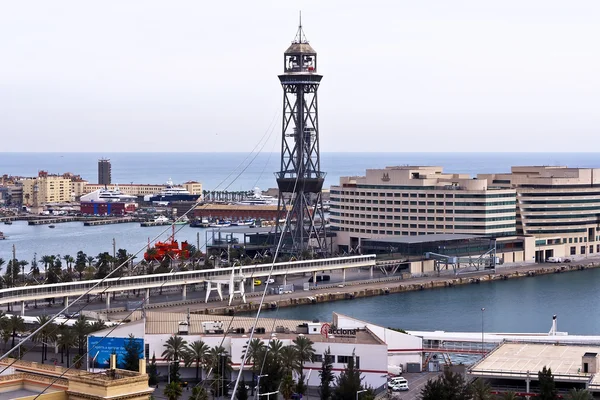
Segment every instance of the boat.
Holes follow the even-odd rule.
[[[229,227],[231,226],[231,222],[229,221],[219,221],[209,224],[209,227],[218,228]]]
[[[201,228],[205,228],[209,227],[210,224],[208,220],[206,219],[195,219],[190,223],[190,227]]]
[[[160,215],[154,218],[153,222],[158,223],[167,223],[171,221],[165,216],[161,215]]]
[[[261,194],[262,192],[259,187],[254,187],[253,191],[253,195],[242,200],[236,203],[238,205],[277,205],[279,200],[275,197]]]
[[[180,246],[177,240],[175,240],[175,229],[173,226],[173,233],[166,242],[157,241],[152,248],[148,243],[148,248],[144,255],[144,259],[147,261],[162,261],[166,257],[170,257],[173,259],[186,259],[190,257],[189,245],[187,241],[183,241]]]
[[[7,235],[6,237],[3,232],[0,232],[0,240],[4,240],[7,239]]]
[[[248,220],[239,221],[231,223],[231,226],[254,226],[255,224],[255,220],[253,219],[246,219]]]
[[[189,223],[189,220],[186,215],[182,217],[175,220],[174,224],[179,225],[184,225]]]
[[[8,225],[12,225],[13,222],[11,220],[7,220],[3,222],[5,223],[3,224]]]
[[[129,195],[122,193],[117,185],[114,190],[110,190],[106,187],[95,191],[85,195],[81,196],[80,201],[85,203],[86,202],[104,203],[111,202],[122,202],[129,203],[137,201],[137,196]]]
[[[47,227],[51,228],[55,228],[55,225],[52,224]]]
[[[145,200],[154,203],[162,203],[166,202],[169,203],[175,201],[192,201],[196,202],[201,195],[196,194],[192,194],[187,190],[184,187],[175,185],[170,178],[166,183],[166,187],[159,193],[154,195],[149,196],[145,196]]]

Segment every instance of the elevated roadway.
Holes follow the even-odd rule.
[[[311,273],[316,283],[316,272],[340,270],[344,276],[346,269],[351,268],[369,267],[372,275],[376,262],[375,255],[356,256],[287,262],[241,266],[170,273],[112,278],[102,280],[93,280],[19,287],[0,290],[0,304],[7,304],[17,302],[25,302],[53,298],[64,298],[67,305],[69,297],[73,298],[87,293],[93,295],[134,290],[146,290],[146,298],[149,298],[149,290],[153,288],[159,288],[171,286],[182,286],[183,299],[185,300],[188,285],[207,283],[209,287],[215,284],[222,300],[221,285],[229,285],[230,297],[234,294],[235,289],[232,282],[239,282],[246,279],[263,278],[270,276],[283,276],[285,282],[287,275]],[[106,296],[106,306],[110,308],[110,296]]]

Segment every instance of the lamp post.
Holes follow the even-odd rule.
[[[360,399],[359,398],[359,394],[367,391],[367,389],[363,389],[356,392],[356,400]]]
[[[268,374],[264,374],[262,375],[258,375],[257,378],[256,394],[256,398],[259,399],[260,399],[260,378],[263,377],[268,377]]]
[[[484,314],[485,308],[481,308],[481,313],[482,311],[481,318],[481,346],[482,354],[484,351]]]

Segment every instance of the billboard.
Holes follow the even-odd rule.
[[[129,337],[125,338],[121,337],[102,337],[88,336],[88,344],[89,364],[90,368],[109,368],[109,363],[110,355],[114,353],[117,354],[117,368],[122,366],[126,352],[125,346],[130,339]],[[133,338],[135,343],[139,344],[139,358],[144,358],[144,340],[139,338]]]

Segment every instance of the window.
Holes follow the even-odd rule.
[[[575,246],[571,246],[570,249],[570,255],[576,255],[576,248]]]
[[[314,362],[317,363],[322,363],[323,359],[323,355],[319,354],[315,354],[314,357]]]
[[[585,254],[586,252],[586,246],[581,246],[581,254]]]

